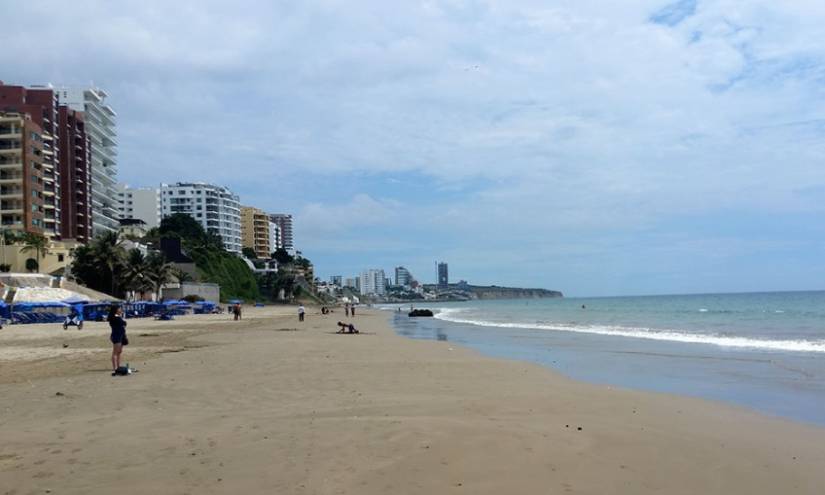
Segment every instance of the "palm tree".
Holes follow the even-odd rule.
[[[157,299],[160,299],[160,291],[163,285],[167,283],[173,275],[173,265],[167,262],[161,253],[151,253],[146,259],[147,268],[146,272],[146,276],[151,284]]]
[[[45,236],[35,233],[27,232],[23,235],[22,239],[24,246],[21,250],[21,252],[35,252],[36,256],[35,262],[36,260],[37,267],[31,271],[39,270],[41,255],[49,254],[48,253],[49,240]]]
[[[147,279],[147,265],[145,255],[138,249],[134,248],[128,251],[123,268],[122,277],[122,284],[124,288],[133,292],[140,292],[142,300],[143,293],[151,285]]]
[[[189,273],[181,269],[177,268],[172,268],[172,275],[181,283],[186,282],[190,282],[194,281],[193,276]]]
[[[117,285],[116,271],[122,267],[125,258],[125,254],[121,241],[117,232],[107,232],[95,238],[92,247],[95,260],[108,269],[110,277],[109,294],[116,295]]]

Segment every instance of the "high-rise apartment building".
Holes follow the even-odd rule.
[[[161,184],[161,212],[162,218],[178,213],[187,214],[200,223],[206,231],[220,236],[226,250],[235,253],[242,253],[240,209],[239,197],[227,188],[204,183],[179,183],[169,185]]]
[[[4,112],[0,109],[0,222],[1,228],[43,234],[45,227],[44,215],[43,174],[45,170],[43,138],[42,129],[28,113]]]
[[[119,227],[117,205],[117,199],[115,187],[117,182],[117,155],[116,112],[106,103],[107,93],[98,88],[61,88],[55,90],[60,104],[79,112],[84,112],[85,129],[91,145],[90,160],[92,218],[93,236],[108,231],[117,231]]]
[[[386,292],[386,279],[384,269],[369,269],[362,272],[360,276],[360,285],[359,289],[361,295],[384,295]]]
[[[263,259],[269,259],[274,250],[271,245],[270,228],[270,221],[267,213],[257,208],[242,206],[240,210],[241,212],[241,222],[242,246],[253,249],[257,257]]]
[[[341,287],[343,283],[343,277],[340,275],[334,275],[330,277],[330,283],[337,286]]]
[[[280,230],[281,240],[281,247],[289,251],[294,250],[293,235],[293,220],[291,214],[270,214],[270,220],[278,226]]]
[[[404,266],[400,266],[395,268],[395,285],[400,286],[409,286],[412,280],[411,274]]]
[[[439,286],[445,287],[449,284],[448,269],[448,264],[444,262],[438,262],[437,265],[437,278]]]
[[[58,99],[53,89],[45,87],[27,88],[20,86],[5,85],[0,80],[0,111],[15,112],[22,115],[27,114],[39,129],[39,151],[41,167],[35,174],[39,178],[37,203],[41,205],[41,210],[36,213],[35,217],[42,220],[41,233],[53,238],[59,238],[61,234],[61,211],[60,169],[59,156],[60,148],[58,128],[59,122]]]
[[[115,186],[118,215],[118,219],[138,219],[143,221],[148,229],[160,226],[161,212],[161,202],[159,189],[155,188],[133,188],[125,184],[120,183]]]
[[[273,252],[282,247],[282,243],[281,232],[280,227],[275,223],[270,220],[269,223],[270,247]]]
[[[92,237],[91,181],[90,176],[90,144],[86,133],[84,114],[61,105],[58,112],[58,124],[60,176],[60,234],[63,239],[74,239],[81,243],[87,243]]]

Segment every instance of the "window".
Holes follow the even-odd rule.
[[[64,254],[58,254],[58,262],[63,262],[65,257]]]

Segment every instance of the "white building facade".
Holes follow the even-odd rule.
[[[161,184],[161,218],[177,213],[187,214],[200,223],[206,231],[220,236],[227,251],[240,254],[242,250],[240,206],[239,197],[227,188],[205,183],[178,183],[169,185]]]
[[[280,248],[283,248],[281,235],[280,228],[275,222],[269,221],[269,227],[270,245],[273,252]]]
[[[161,210],[160,191],[156,188],[132,188],[125,184],[119,183],[116,187],[117,208],[120,219],[139,219],[144,221],[147,228],[159,227],[161,216]]]
[[[411,274],[404,266],[400,266],[395,268],[395,284],[398,286],[409,286],[413,279]]]
[[[61,88],[56,91],[60,105],[65,105],[74,110],[84,112],[85,130],[91,145],[90,154],[92,221],[92,236],[107,232],[116,232],[119,227],[117,205],[117,146],[116,113],[105,101],[108,95],[100,88]]]
[[[359,289],[361,295],[384,295],[386,292],[386,279],[384,269],[369,269],[362,272],[360,276],[360,285]]]
[[[270,214],[270,221],[274,223],[279,227],[280,237],[280,247],[290,252],[294,250],[293,229],[293,219],[291,214],[284,214],[278,213],[276,214]]]

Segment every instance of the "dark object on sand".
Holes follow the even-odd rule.
[[[428,309],[414,309],[408,313],[409,318],[410,317],[433,317],[434,315],[432,311]]]
[[[359,333],[359,331],[355,328],[353,324],[346,324],[340,321],[337,323],[340,328],[338,332],[336,333]]]

